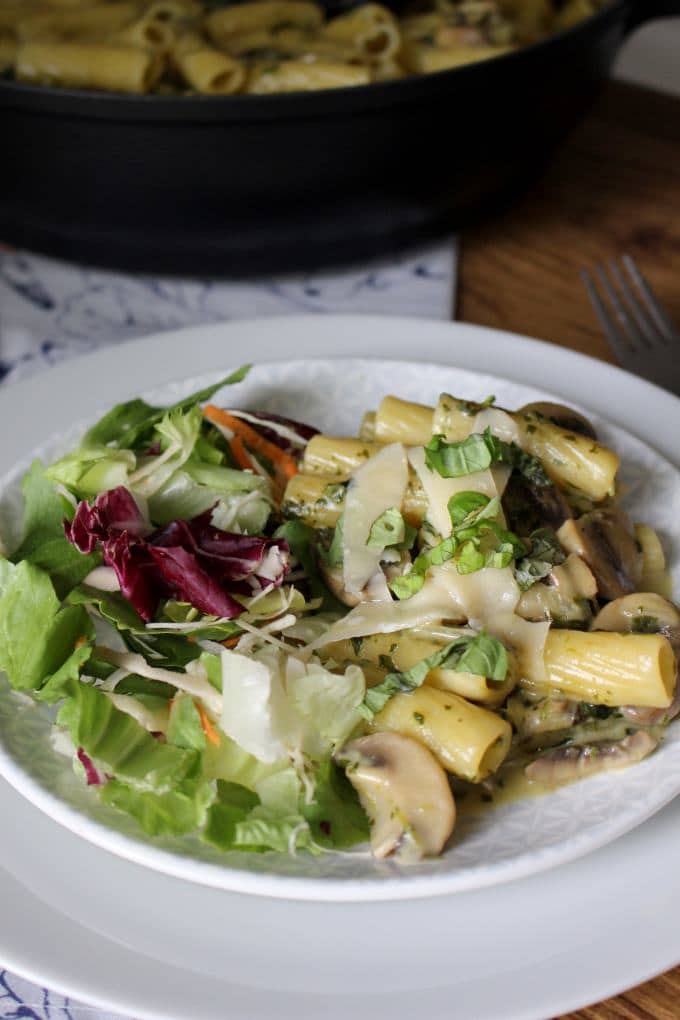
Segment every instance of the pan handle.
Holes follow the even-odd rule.
[[[629,33],[640,25],[650,20],[663,17],[680,16],[680,0],[637,0],[633,3],[631,14],[626,28]]]

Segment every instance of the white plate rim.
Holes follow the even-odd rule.
[[[98,846],[136,863],[178,878],[225,890],[278,898],[332,902],[371,901],[427,897],[466,891],[514,880],[563,864],[610,842],[644,821],[667,804],[679,791],[669,789],[650,797],[644,811],[637,805],[550,846],[513,856],[503,861],[433,874],[402,874],[365,876],[354,879],[301,877],[262,872],[255,873],[232,862],[222,865],[179,854],[117,831],[85,815],[43,787],[25,771],[0,742],[0,773],[15,789],[56,822]],[[322,373],[331,364],[343,365],[346,373],[374,364],[388,378],[396,368],[417,370],[422,362],[382,359],[378,361],[351,359],[351,366],[345,357],[332,359],[310,358],[305,361]],[[488,382],[493,387],[503,381],[491,378]],[[272,363],[260,362],[264,368]]]
[[[494,360],[494,371],[517,380],[517,366],[528,357],[530,366],[526,380],[533,385],[554,388],[554,372],[560,371],[560,389],[564,398],[598,407],[602,415],[641,436],[671,460],[677,454],[668,434],[656,435],[655,420],[680,420],[680,403],[675,397],[652,385],[584,355],[519,336],[485,328],[366,316],[336,317],[321,339],[328,344],[344,342],[342,356],[367,356],[362,343],[355,339],[362,327],[373,333],[379,323],[393,329],[391,340],[373,336],[373,351],[394,356],[395,348],[410,353],[405,328],[421,331],[420,353],[429,360],[451,365],[452,340],[470,341],[477,350],[456,350],[456,361],[464,367],[484,371],[489,369],[487,357]],[[649,978],[680,959],[680,940],[657,966],[647,961],[643,969],[619,971],[617,977],[600,975],[584,993],[564,992],[550,1007],[551,1014],[577,1008]],[[185,343],[190,339],[206,344],[194,368],[198,372],[210,370],[209,359],[219,352],[219,346],[211,342],[204,328],[149,338],[155,343],[146,352],[154,360],[169,343]],[[107,1008],[129,1010],[130,1004],[102,991],[89,981],[60,983],[53,972],[53,984]],[[287,319],[303,333],[303,342],[296,345],[295,356],[318,351],[319,335],[304,335],[309,325],[323,335],[329,320],[324,317],[303,317]],[[38,397],[67,381],[75,363],[68,363],[38,377]],[[16,972],[33,980],[40,979],[40,973],[27,958],[22,959],[5,946],[4,955]],[[19,412],[33,382],[29,381],[1,394],[10,412]],[[652,852],[655,821],[624,838],[624,843],[632,839]],[[95,359],[100,368],[115,371],[117,359],[102,360],[99,354],[80,358],[81,365]],[[606,867],[606,861],[613,868],[617,843],[593,855]],[[647,409],[630,428],[630,415],[638,399],[646,400]],[[161,1006],[144,1011],[144,1017],[168,1017],[171,1005],[166,998],[166,1013]],[[252,331],[255,326],[266,330],[273,320],[251,321],[248,325],[251,342],[257,339]],[[517,1018],[540,1016],[536,1011],[507,1012]],[[38,431],[26,445],[35,445],[41,439]],[[171,380],[173,368],[166,379],[154,377],[153,383]],[[577,386],[571,376],[572,372],[583,381]],[[558,884],[557,872],[551,872],[552,883]],[[100,400],[88,410],[93,413],[101,404]],[[491,893],[483,890],[474,895],[482,897]],[[641,922],[651,922],[642,911]],[[168,356],[163,366],[167,367],[173,360]],[[127,392],[131,395],[138,387],[130,386]],[[680,835],[675,811],[675,830]],[[130,341],[141,346],[146,341]],[[230,358],[232,364],[240,359]]]

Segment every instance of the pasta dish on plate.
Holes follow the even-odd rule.
[[[655,751],[680,708],[676,677],[680,615],[672,602],[662,545],[651,527],[629,519],[617,503],[618,455],[600,442],[589,420],[561,404],[533,403],[514,411],[446,393],[431,407],[388,396],[364,416],[356,437],[333,436],[259,408],[227,410],[210,402],[220,388],[239,384],[245,369],[166,408],[135,399],[115,407],[87,431],[78,446],[47,467],[35,460],[23,481],[24,523],[20,544],[0,558],[0,663],[19,702],[52,706],[52,743],[102,802],[129,815],[147,836],[192,835],[225,852],[340,852],[369,841],[374,855],[406,864],[441,853],[456,837],[456,814],[519,795],[545,794],[565,783],[637,763]]]
[[[0,0],[0,71],[26,83],[137,94],[143,93],[224,95],[240,93],[267,94],[354,86],[438,71],[488,59],[571,26],[592,15],[603,4],[601,0],[419,0],[399,16],[377,3],[363,3],[346,12],[327,19],[323,7],[310,0],[253,0],[231,5],[204,3],[195,0]]]

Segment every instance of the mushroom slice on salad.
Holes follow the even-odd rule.
[[[337,751],[335,757],[346,769],[347,777],[357,792],[370,821],[372,852],[378,859],[392,855],[403,863],[416,861],[425,856],[436,856],[441,852],[453,829],[456,815],[454,799],[445,772],[429,750],[413,739],[393,733],[379,732],[352,741]]]

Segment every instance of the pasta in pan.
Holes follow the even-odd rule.
[[[407,863],[442,852],[453,833],[457,813],[518,794],[540,793],[600,771],[632,765],[654,752],[679,710],[680,611],[670,602],[663,549],[651,527],[630,520],[617,502],[618,455],[599,441],[590,422],[574,410],[551,403],[532,403],[515,411],[443,393],[434,408],[389,396],[363,417],[357,438],[332,436],[261,410],[228,410],[206,403],[221,386],[241,381],[246,369],[166,409],[133,399],[106,414],[72,451],[47,468],[35,461],[23,483],[26,511],[22,543],[0,562],[0,666],[16,690],[58,707],[52,736],[104,802],[131,814],[149,835],[194,833],[223,850],[339,851],[370,838],[373,854]],[[187,42],[186,54],[209,52]]]
[[[348,87],[438,71],[492,58],[588,18],[605,0],[477,0],[419,0],[399,18],[379,3],[364,3],[343,14],[326,19],[323,8],[312,0],[250,0],[216,8],[196,0],[0,0],[0,72],[27,83],[137,94],[145,93],[219,95],[238,93],[276,93]]]

